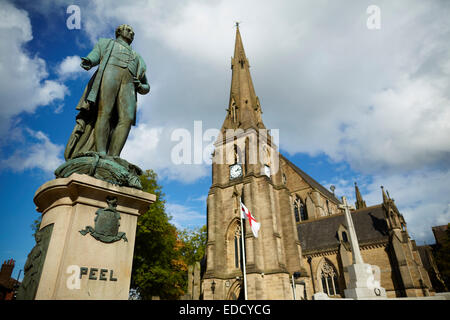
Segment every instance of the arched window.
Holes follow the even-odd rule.
[[[296,222],[300,222],[299,207],[298,203],[296,200],[294,203],[294,210],[295,220]]]
[[[348,237],[346,232],[344,230],[342,233],[342,239],[344,242],[348,242]]]
[[[301,201],[298,196],[297,196],[295,200],[294,201],[294,212],[295,220],[296,222],[300,222],[300,211]]]
[[[304,221],[308,219],[308,216],[307,212],[306,207],[298,196],[296,196],[296,198],[294,201],[294,213],[296,222]]]
[[[240,151],[238,146],[235,143],[234,145],[234,161],[235,165],[237,163],[241,163]]]
[[[229,111],[230,116],[233,123],[236,123],[237,121],[237,106],[235,101],[234,98],[232,98],[230,108],[228,109]]]
[[[338,281],[337,274],[334,268],[329,262],[325,260],[322,265],[320,272],[320,275],[323,292],[330,296],[334,296],[339,294],[340,292],[338,284]]]
[[[226,260],[227,268],[232,269],[239,269],[241,266],[241,249],[240,226],[239,221],[240,220],[236,219],[231,222],[226,232],[226,237],[225,241],[226,245]]]
[[[241,227],[237,226],[235,231],[234,240],[234,264],[235,268],[239,268],[240,266],[240,228]]]
[[[300,216],[302,221],[307,220],[308,220],[308,216],[306,206],[302,203],[301,202],[300,209]]]

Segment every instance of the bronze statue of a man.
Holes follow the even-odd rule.
[[[134,32],[130,25],[122,24],[115,30],[116,39],[100,38],[94,48],[86,57],[82,58],[81,67],[88,70],[97,65],[100,65],[89,82],[77,106],[80,111],[77,117],[76,124],[65,150],[65,157],[67,161],[80,153],[91,151],[97,152],[101,156],[119,156],[127,139],[131,126],[135,125],[137,93],[144,95],[148,93],[150,89],[145,73],[146,65],[142,58],[132,49],[130,45],[134,38]]]

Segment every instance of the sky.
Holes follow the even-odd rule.
[[[121,157],[142,168],[155,170],[165,195],[167,211],[178,228],[196,228],[206,223],[206,198],[211,182],[211,166],[206,162],[176,165],[171,153],[177,144],[172,135],[176,129],[186,129],[194,136],[194,123],[201,123],[202,132],[221,128],[228,106],[231,76],[230,59],[234,51],[235,22],[240,21],[240,29],[255,89],[261,103],[264,124],[269,129],[279,129],[279,150],[295,164],[327,188],[334,184],[336,195],[354,201],[354,181],[358,185],[368,206],[382,202],[380,185],[387,189],[405,218],[410,235],[419,245],[434,242],[431,226],[450,223],[450,44],[449,1],[398,0],[394,1],[248,0],[118,1],[0,0],[0,199],[3,209],[0,219],[0,260],[15,259],[17,264],[12,276],[17,276],[34,244],[31,225],[38,216],[32,199],[38,187],[54,178],[53,172],[63,161],[64,149],[75,123],[76,105],[93,70],[86,72],[79,66],[80,58],[87,55],[100,37],[113,38],[115,28],[122,23],[130,24],[136,32],[132,47],[142,56],[148,67],[147,74],[151,89],[148,95],[138,97],[137,123],[132,129]],[[79,11],[79,26],[73,13]],[[211,142],[204,139],[202,149]]]

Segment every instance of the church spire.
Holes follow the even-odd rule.
[[[364,200],[363,199],[356,182],[355,183],[355,189],[356,199],[355,206],[356,204],[356,209],[366,208],[366,204]]]
[[[243,129],[254,128],[254,129],[265,128],[264,124],[262,123],[260,102],[255,92],[249,68],[249,62],[246,56],[239,28],[239,23],[236,23],[236,30],[234,54],[231,60],[232,77],[231,84],[229,103],[227,116],[221,129],[235,129],[239,128]]]

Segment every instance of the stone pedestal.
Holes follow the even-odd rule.
[[[373,266],[369,264],[361,263],[359,264],[353,264],[347,267],[350,281],[349,282],[349,288],[344,290],[344,294],[346,298],[359,299],[357,300],[374,299],[383,299],[387,298],[385,289],[381,287],[377,273],[377,266]]]
[[[47,245],[48,245],[41,268],[34,299],[128,299],[137,222],[138,216],[146,212],[157,196],[129,187],[122,187],[105,182],[86,175],[74,174],[67,178],[60,178],[47,182],[37,190],[34,200],[38,211],[43,213],[41,231],[48,226],[52,226]]]

